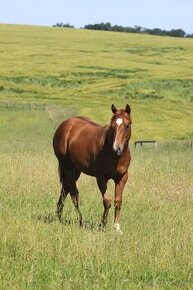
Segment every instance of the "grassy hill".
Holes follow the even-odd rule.
[[[193,81],[192,73],[193,65],[193,40],[140,35],[25,26],[0,25],[0,195],[0,290],[7,290],[70,290],[75,289],[95,290],[176,289],[193,289],[193,222],[193,159],[189,144],[193,136],[193,95],[192,91]],[[185,138],[185,142],[167,142],[159,143],[157,150],[147,147],[135,149],[131,143],[132,162],[129,171],[129,179],[124,190],[121,217],[122,236],[117,236],[112,226],[114,210],[112,205],[107,226],[104,231],[99,231],[98,227],[103,209],[102,200],[95,179],[82,175],[78,181],[78,187],[80,191],[80,206],[84,219],[84,228],[79,228],[76,213],[69,196],[66,201],[61,225],[55,213],[60,187],[57,169],[57,161],[52,150],[52,137],[56,127],[63,118],[78,114],[86,115],[102,123],[109,122],[111,102],[122,108],[128,102],[132,105],[133,127],[133,140],[141,138],[155,138],[161,141]],[[109,181],[109,191],[113,200],[114,185]]]
[[[159,37],[147,35],[117,33],[43,27],[4,25],[0,25],[0,50],[1,56],[0,79],[0,107],[18,107],[19,102],[23,104],[30,103],[34,104],[33,109],[41,104],[53,112],[53,104],[60,105],[54,107],[53,120],[62,119],[62,109],[70,115],[80,114],[88,116],[103,123],[108,122],[111,114],[109,110],[111,103],[115,103],[118,107],[123,107],[127,102],[131,104],[133,114],[133,139],[150,139],[154,138],[158,140],[193,139],[193,124],[192,120],[193,110],[193,79],[192,75],[193,65],[193,39]]]

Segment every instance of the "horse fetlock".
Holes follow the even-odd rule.
[[[121,210],[122,205],[122,201],[115,201],[114,204],[115,209],[117,210]]]
[[[59,222],[61,223],[62,221],[62,217],[61,219],[62,215],[58,213],[57,212]]]
[[[61,222],[62,213],[63,209],[63,206],[59,205],[58,207],[57,205],[57,209],[56,213],[60,222]]]

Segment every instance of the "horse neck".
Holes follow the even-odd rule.
[[[110,125],[106,125],[102,127],[101,127],[99,131],[98,130],[97,138],[99,147],[104,148],[102,147],[106,147],[107,144],[110,145],[109,140],[110,129]]]
[[[103,128],[105,129],[104,140],[104,145],[111,148],[112,150],[113,142],[113,136],[112,129],[110,125],[107,125]]]

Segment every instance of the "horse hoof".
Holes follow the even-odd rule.
[[[80,220],[79,223],[80,228],[82,228],[84,225],[82,220]]]
[[[58,218],[58,220],[61,224],[62,222],[61,213],[60,215],[57,211],[56,213],[56,214]]]
[[[98,230],[100,231],[104,231],[105,227],[103,223],[100,223],[98,226]]]
[[[114,226],[114,228],[117,234],[122,235],[123,233],[120,228],[120,224],[119,223],[115,223]]]

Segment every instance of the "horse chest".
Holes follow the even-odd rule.
[[[129,164],[130,163],[126,160],[117,160],[113,158],[107,158],[105,161],[101,162],[100,170],[102,171],[104,175],[108,177],[109,179],[113,178],[117,176],[121,176],[124,175],[128,168]]]

